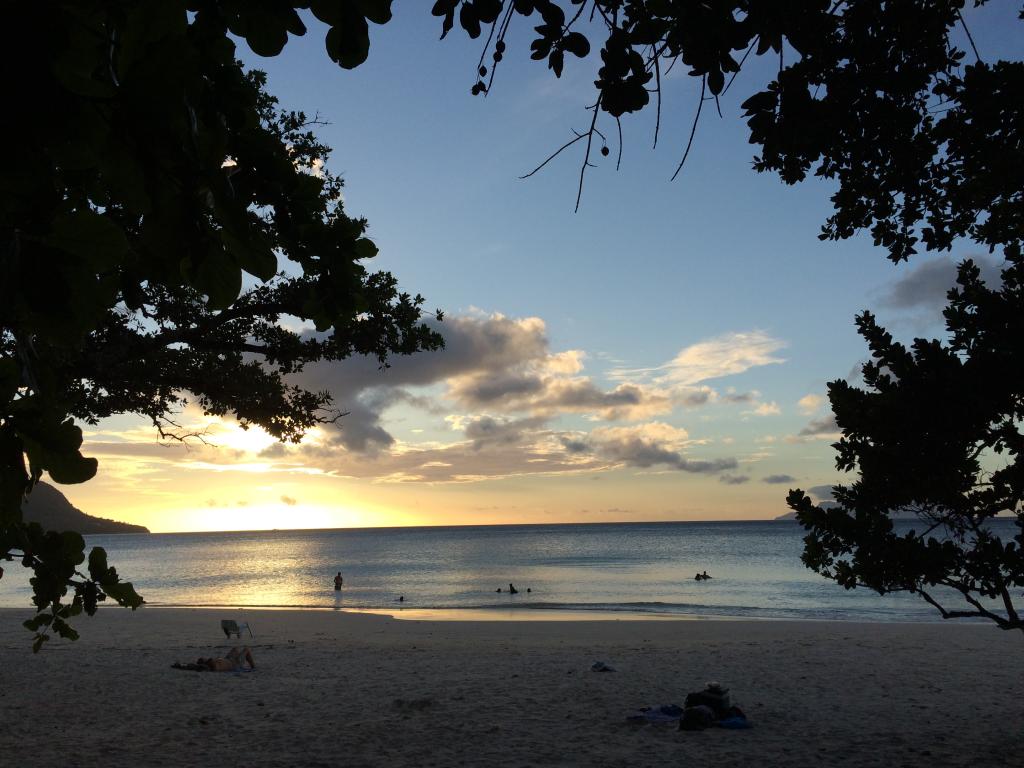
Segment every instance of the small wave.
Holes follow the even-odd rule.
[[[797,607],[771,608],[760,606],[731,606],[661,602],[627,602],[619,603],[539,602],[462,604],[394,602],[382,603],[366,601],[362,602],[330,603],[231,604],[218,603],[147,602],[146,606],[174,608],[277,610],[359,610],[400,612],[404,610],[427,611],[440,611],[455,613],[479,611],[526,614],[530,612],[603,613],[630,615],[666,616],[717,619],[752,619],[877,622],[885,623],[902,622],[937,622],[942,620],[937,615],[926,613],[903,614],[882,610],[863,609],[857,610],[816,607]]]

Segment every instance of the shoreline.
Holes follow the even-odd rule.
[[[769,616],[752,613],[731,614],[726,612],[704,613],[673,611],[548,606],[542,605],[462,607],[426,607],[403,606],[373,607],[326,605],[267,605],[146,603],[137,610],[174,611],[285,612],[383,616],[397,621],[476,622],[604,622],[613,621],[632,622],[784,622],[818,624],[889,626],[945,626],[960,625],[978,627],[993,626],[991,622],[981,618],[942,619],[938,614],[929,619],[889,617],[874,619],[862,616],[838,617],[804,616]],[[0,622],[4,613],[22,614],[24,620],[35,614],[34,607],[27,603],[24,607],[13,605],[0,605]],[[132,611],[115,605],[101,603],[97,609],[103,612]],[[82,614],[76,621],[88,621],[89,617]]]
[[[938,614],[928,619],[888,617],[875,619],[859,616],[845,618],[813,616],[768,616],[751,613],[732,614],[725,612],[705,613],[669,611],[547,606],[542,605],[462,607],[426,607],[403,606],[373,607],[326,605],[267,605],[146,603],[137,610],[173,611],[278,612],[315,613],[382,616],[399,621],[474,622],[587,622],[591,621],[684,622],[786,622],[816,624],[890,626],[947,626],[960,625],[978,627],[993,626],[991,622],[981,618],[942,619]],[[4,612],[21,612],[26,619],[34,614],[33,606],[27,604],[23,607],[12,605],[0,605],[0,622]],[[112,604],[99,604],[99,611],[132,611]],[[75,620],[88,622],[88,617],[82,615]]]
[[[283,605],[179,604],[146,603],[137,610],[190,611],[262,612],[333,613],[387,617],[396,621],[453,622],[576,622],[605,621],[640,622],[659,621],[700,622],[764,622],[773,623],[784,622],[818,624],[889,626],[953,626],[958,625],[978,627],[993,626],[991,622],[983,619],[943,619],[937,615],[934,620],[898,619],[889,618],[878,620],[859,618],[783,617],[747,615],[618,610],[598,609],[567,609],[530,607],[500,608],[453,607],[431,608],[401,607],[383,608]],[[99,605],[99,611],[132,611],[113,605]],[[4,612],[21,610],[13,606],[0,606],[0,621]],[[32,606],[26,606],[26,616],[31,616]],[[89,619],[83,615],[78,621]]]

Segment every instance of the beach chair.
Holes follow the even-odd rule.
[[[238,622],[234,620],[221,620],[220,625],[226,636],[228,639],[233,634],[240,639],[241,632],[243,629],[249,632],[251,638],[254,636],[248,623],[246,622]]]

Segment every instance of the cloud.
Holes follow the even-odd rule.
[[[389,369],[380,370],[375,359],[359,358],[313,365],[294,377],[295,383],[313,391],[331,391],[338,407],[349,413],[340,422],[343,434],[337,440],[351,451],[374,453],[393,445],[394,439],[383,425],[383,412],[403,401],[429,409],[439,396],[464,411],[553,416],[564,413],[592,414],[607,421],[643,419],[672,410],[677,399],[672,394],[647,384],[621,383],[610,389],[600,387],[591,378],[581,375],[586,354],[579,350],[551,352],[544,322],[539,318],[512,319],[499,314],[487,316],[474,314],[454,317],[434,326],[445,338],[446,347],[436,352],[391,358]],[[433,401],[413,397],[406,388],[443,386]],[[691,402],[708,400],[707,392],[686,392]]]
[[[674,410],[716,404],[746,406],[761,414],[778,413],[778,404],[762,402],[760,392],[715,391],[702,378],[732,375],[755,366],[782,362],[773,352],[784,344],[758,331],[721,336],[687,347],[662,367],[606,382],[586,374],[587,355],[581,350],[552,350],[544,322],[539,318],[513,318],[476,312],[433,324],[446,338],[445,350],[393,358],[390,367],[381,371],[375,359],[362,357],[312,365],[291,377],[291,382],[313,391],[331,391],[337,408],[347,413],[336,425],[313,429],[300,445],[254,443],[250,434],[219,450],[199,446],[191,453],[178,447],[168,448],[132,435],[131,442],[99,444],[99,451],[121,457],[137,457],[159,467],[174,465],[196,471],[310,473],[391,483],[459,483],[522,476],[593,473],[625,468],[654,469],[714,475],[738,468],[737,457],[703,456],[708,439],[693,439],[686,430],[663,422],[656,417]],[[424,429],[391,432],[390,421],[411,407],[433,416]],[[571,429],[558,422],[561,416],[576,416]],[[606,423],[582,429],[588,420]]]
[[[727,391],[727,392],[719,396],[722,401],[734,404],[744,404],[756,401],[759,396],[758,392],[754,391],[742,393]]]
[[[390,358],[388,369],[381,370],[375,358],[355,357],[342,361],[316,364],[308,367],[295,377],[296,382],[309,389],[334,393],[340,407],[347,409],[346,402],[349,394],[380,387],[429,386],[457,376],[484,373],[495,375],[508,373],[529,362],[541,362],[549,358],[553,367],[564,369],[567,358],[565,354],[550,355],[544,322],[539,318],[511,319],[499,314],[486,317],[473,315],[449,317],[444,323],[426,322],[445,337],[445,349]]]
[[[829,436],[837,434],[839,430],[835,418],[834,414],[828,414],[817,419],[813,419],[803,428],[798,432],[798,436],[803,437],[828,435]]]
[[[716,473],[723,470],[736,468],[738,464],[735,458],[722,458],[707,460],[689,458],[683,454],[682,448],[688,441],[688,432],[660,422],[654,422],[630,427],[600,427],[590,433],[587,442],[598,456],[628,466],[647,468],[657,466],[665,466],[682,471],[694,473]]]
[[[611,390],[602,390],[589,379],[584,377],[568,378],[549,375],[541,371],[522,371],[500,377],[478,374],[455,378],[449,381],[448,395],[460,406],[467,409],[498,409],[508,412],[524,412],[554,415],[562,413],[594,413],[604,420],[611,421],[645,418],[670,411],[674,402],[669,394],[633,384],[621,384]]]
[[[293,506],[297,505],[298,501],[294,498],[283,494],[280,498],[283,503],[288,506]]]
[[[404,402],[436,413],[443,401],[475,419],[489,416],[494,422],[479,421],[472,439],[479,445],[483,428],[516,419],[552,419],[564,414],[577,414],[608,422],[648,420],[681,407],[698,407],[715,402],[758,404],[753,413],[764,415],[778,413],[777,403],[760,403],[758,392],[719,394],[701,380],[735,374],[755,366],[783,362],[773,353],[785,344],[759,331],[729,334],[687,347],[666,365],[640,373],[628,380],[622,371],[611,374],[619,380],[611,387],[602,386],[582,373],[586,356],[582,350],[551,351],[544,321],[535,317],[516,319],[477,312],[432,324],[446,339],[444,350],[391,359],[389,368],[382,371],[374,359],[358,358],[310,366],[293,380],[309,390],[332,392],[337,407],[347,412],[330,441],[352,452],[373,455],[395,448],[395,439],[385,425],[385,411]],[[409,389],[433,387],[431,399],[413,396]]]
[[[762,482],[769,484],[784,484],[796,482],[796,478],[787,474],[772,474],[762,478]]]
[[[685,347],[668,363],[657,368],[640,370],[634,373],[656,374],[654,379],[657,384],[695,385],[709,380],[743,373],[755,367],[784,363],[784,359],[774,354],[787,345],[762,331],[754,331],[729,333]],[[622,370],[621,374],[630,373]]]
[[[956,282],[958,264],[956,260],[946,257],[923,262],[911,268],[888,286],[879,301],[881,306],[889,308],[903,310],[927,308],[936,309],[943,307],[947,303],[946,295]],[[999,263],[988,257],[972,257],[980,269],[983,280],[989,285],[999,285],[1001,281]]]
[[[258,452],[257,456],[261,458],[282,458],[288,454],[288,450],[284,443],[276,442],[266,448]]]
[[[785,442],[792,444],[807,443],[821,440],[828,441],[835,441],[841,437],[841,433],[836,422],[834,414],[829,413],[820,417],[812,419],[795,435],[789,435],[785,437]]]
[[[389,406],[402,400],[402,390],[378,389],[361,393],[345,407],[346,412],[331,433],[330,441],[342,446],[351,451],[374,454],[383,449],[390,447],[395,441],[394,437],[383,427],[381,421],[383,412]]]
[[[820,485],[807,488],[807,493],[817,498],[819,502],[828,501],[833,501],[834,499],[832,490],[833,486],[831,485]]]
[[[777,403],[773,401],[774,402],[760,403],[752,410],[744,413],[761,416],[777,415],[781,414],[781,410]]]
[[[535,433],[538,428],[544,425],[544,419],[530,418],[514,420],[498,419],[489,416],[485,416],[470,421],[466,423],[463,430],[466,437],[472,441],[472,445],[475,450],[496,446],[506,447],[521,444],[528,439],[535,437]]]
[[[819,409],[824,401],[823,396],[816,394],[808,394],[797,400],[797,405],[803,415],[811,415]]]
[[[687,452],[703,441],[692,439],[686,430],[657,422],[620,427],[600,427],[587,432],[552,429],[543,417],[512,418],[491,416],[456,418],[458,437],[452,443],[405,443],[397,439],[391,447],[376,454],[349,451],[324,430],[315,430],[304,443],[283,448],[283,456],[269,461],[241,461],[234,451],[201,446],[191,452],[176,444],[167,450],[158,445],[138,443],[107,443],[88,446],[108,455],[133,459],[133,468],[144,462],[150,475],[185,470],[203,472],[311,474],[367,480],[378,483],[466,483],[517,477],[592,474],[625,468],[663,468],[690,473],[713,474],[737,468],[735,457],[697,458]]]
[[[750,477],[745,475],[730,474],[726,473],[719,476],[720,483],[721,482],[728,485],[738,485],[746,483],[750,480]]]

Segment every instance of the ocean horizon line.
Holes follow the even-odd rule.
[[[702,525],[713,524],[732,525],[737,524],[786,523],[797,522],[792,518],[775,518],[686,520],[597,521],[585,522],[515,523],[489,523],[467,524],[324,527],[231,529],[221,530],[199,530],[128,532],[93,534],[87,534],[93,536],[142,536],[264,533],[292,533],[301,532],[320,533],[340,531],[390,531],[394,530],[411,531],[440,530],[530,528],[575,527],[689,525]]]

